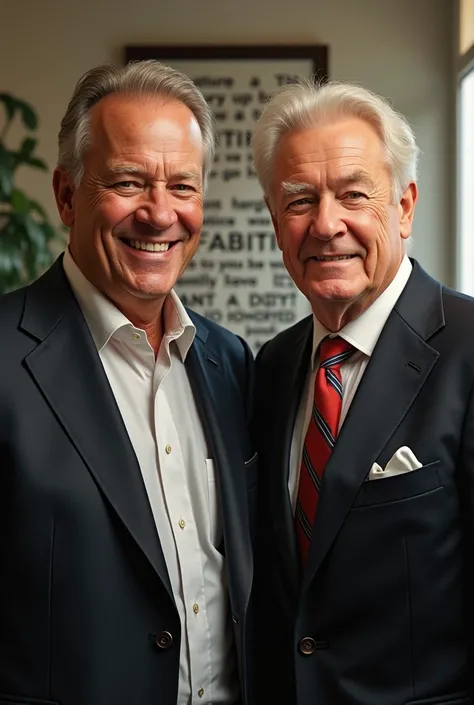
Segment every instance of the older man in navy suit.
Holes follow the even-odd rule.
[[[320,85],[304,81],[281,89],[264,108],[254,138],[256,165],[287,270],[311,304],[312,315],[270,341],[259,353],[256,428],[262,466],[260,511],[262,547],[257,577],[261,640],[272,669],[260,663],[261,705],[462,705],[473,702],[472,657],[472,575],[474,470],[474,301],[435,282],[407,253],[417,195],[417,148],[411,127],[384,99],[358,86],[331,83]]]

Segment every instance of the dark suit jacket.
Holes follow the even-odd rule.
[[[474,629],[471,612],[474,595],[472,581],[473,549],[474,447],[474,301],[435,282],[414,262],[414,270],[378,341],[324,473],[308,562],[302,575],[299,567],[293,521],[287,486],[292,432],[312,349],[312,318],[305,319],[264,346],[257,360],[257,402],[256,427],[260,458],[260,505],[262,546],[258,575],[261,644],[272,664],[269,672],[261,662],[262,694],[258,705],[403,705],[462,705],[474,702],[473,664],[470,655]],[[424,467],[404,475],[370,482],[365,480],[374,461],[383,467],[399,447],[410,446]]]
[[[137,460],[84,318],[71,291],[60,260],[32,286],[0,299],[0,688],[0,704],[123,705],[176,705],[181,628],[162,552]],[[197,315],[191,314],[198,333],[185,361],[207,438],[216,463],[230,598],[239,671],[245,702],[250,703],[249,643],[251,639],[248,611],[252,574],[251,530],[256,469],[247,430],[247,406],[253,363],[247,346],[237,337]]]

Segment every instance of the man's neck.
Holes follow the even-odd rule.
[[[138,299],[131,305],[113,301],[114,304],[129,321],[136,327],[146,332],[148,341],[154,351],[156,359],[164,333],[164,305],[166,296],[158,301],[156,300]]]

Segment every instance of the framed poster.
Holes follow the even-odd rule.
[[[255,353],[265,341],[310,313],[308,301],[295,287],[284,266],[276,242],[272,225],[253,166],[250,142],[253,127],[271,90],[304,76],[327,80],[328,48],[323,45],[279,45],[275,46],[183,46],[128,46],[125,51],[125,60],[157,59],[187,74],[202,91],[215,116],[218,135],[218,147],[204,202],[205,221],[198,253],[176,286],[176,290],[184,304],[245,338]]]

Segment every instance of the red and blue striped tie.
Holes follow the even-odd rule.
[[[311,541],[312,531],[318,503],[323,471],[334,447],[337,436],[342,405],[342,383],[340,369],[342,365],[354,352],[353,346],[339,337],[323,339],[320,346],[320,361],[315,380],[313,408],[304,444],[302,458],[295,516],[297,536],[301,554],[302,564],[305,565]]]

